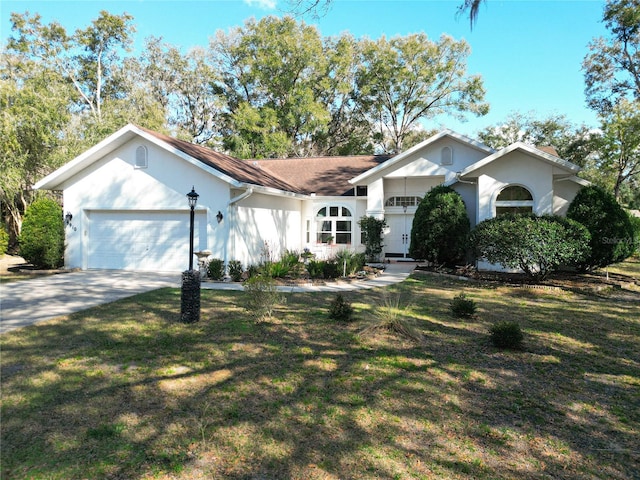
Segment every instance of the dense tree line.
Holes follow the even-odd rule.
[[[217,32],[208,45],[185,52],[157,37],[148,38],[140,56],[129,52],[135,35],[134,19],[128,14],[116,15],[103,10],[90,25],[71,33],[58,23],[43,24],[39,14],[12,13],[12,32],[2,52],[0,62],[0,106],[4,114],[1,129],[2,177],[0,188],[3,216],[14,241],[20,229],[22,214],[35,195],[29,188],[35,181],[128,122],[132,122],[245,158],[398,152],[420,137],[421,121],[440,114],[484,114],[488,111],[481,76],[466,73],[469,45],[445,35],[435,41],[422,34],[374,40],[353,38],[348,32],[337,37],[323,37],[317,29],[291,17],[248,20],[242,27]]]

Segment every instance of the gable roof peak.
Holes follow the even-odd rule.
[[[406,150],[394,156],[387,161],[368,171],[350,180],[350,183],[355,184],[383,169],[388,168],[400,162],[416,152],[436,142],[445,137],[451,138],[470,147],[474,148],[481,151],[487,155],[491,155],[495,153],[494,149],[489,147],[483,143],[449,129],[444,129],[439,132]]]

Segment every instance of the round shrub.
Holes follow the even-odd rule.
[[[562,266],[571,266],[581,264],[589,253],[589,232],[579,223],[562,217],[547,215],[543,216],[508,214],[486,220],[477,225],[470,237],[470,243],[477,257],[510,268],[519,268],[531,278],[543,280],[548,274]]]
[[[341,294],[337,294],[336,298],[331,302],[329,310],[329,317],[332,319],[342,321],[350,321],[354,310],[352,306]]]
[[[597,186],[588,186],[581,189],[569,206],[566,216],[584,225],[590,233],[590,253],[579,266],[584,270],[590,270],[605,266],[622,261],[633,254],[634,248],[634,234],[632,225],[628,215],[611,194]]]
[[[519,325],[515,322],[511,321],[500,321],[490,327],[490,337],[493,344],[496,348],[511,349],[521,349],[524,336]]]
[[[423,259],[436,264],[444,264],[448,266],[453,266],[464,259],[470,228],[470,224],[462,197],[455,190],[445,186],[437,186],[427,193],[417,208],[412,227],[409,254],[412,258]]]
[[[323,264],[322,268],[322,272],[323,278],[328,279],[335,279],[341,276],[341,270],[338,264],[335,260],[328,260]]]
[[[5,229],[1,227],[0,228],[0,256],[6,254],[8,248],[9,236]]]
[[[461,293],[454,297],[450,304],[450,309],[453,315],[458,318],[471,317],[476,313],[477,307],[475,301],[471,299],[466,298],[465,294],[461,292]]]
[[[61,207],[52,199],[43,197],[34,201],[26,210],[24,215],[19,243],[20,247],[20,255],[28,262],[32,264],[37,268],[50,269],[62,267],[64,260],[64,223]]]
[[[223,260],[214,258],[209,261],[207,265],[207,274],[210,279],[217,281],[224,279],[224,264]]]

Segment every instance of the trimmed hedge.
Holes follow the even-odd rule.
[[[34,201],[26,210],[24,215],[19,243],[20,247],[20,255],[28,262],[32,264],[37,268],[48,269],[60,268],[64,262],[64,243],[65,237],[63,215],[61,207],[52,199],[43,197]]]
[[[577,266],[588,257],[590,235],[586,228],[577,222],[563,217],[547,215],[543,216],[509,214],[482,221],[472,232],[470,242],[477,256],[490,262],[500,264],[508,268],[519,268],[531,278],[544,279],[548,274],[562,266]]]

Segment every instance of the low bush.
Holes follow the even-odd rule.
[[[257,321],[261,321],[272,317],[273,311],[275,307],[285,302],[285,297],[278,290],[274,279],[267,276],[258,274],[249,278],[244,284],[244,288],[243,305],[247,312]]]
[[[310,259],[306,267],[310,277],[313,279],[318,279],[323,277],[323,271],[325,262],[321,260],[316,260]]]
[[[242,279],[243,270],[241,262],[237,260],[231,260],[228,265],[229,273],[230,277],[232,281],[237,282],[241,281]]]
[[[207,274],[210,279],[217,281],[222,280],[224,277],[225,270],[224,267],[224,262],[222,259],[218,259],[214,258],[209,261],[207,265]]]
[[[518,323],[511,321],[500,321],[491,326],[490,331],[490,337],[492,342],[495,347],[505,349],[521,349],[524,336]]]
[[[37,268],[51,269],[62,267],[64,259],[64,240],[65,236],[63,216],[61,207],[52,199],[43,197],[34,201],[26,210],[23,221],[19,240],[20,254],[26,261],[31,263]]]
[[[294,270],[300,262],[300,254],[298,251],[286,249],[282,254],[280,259],[280,263],[289,267],[290,270]]]
[[[471,299],[467,299],[465,294],[462,292],[454,297],[450,304],[450,309],[453,315],[458,318],[471,317],[476,313],[477,307],[475,301]]]
[[[341,275],[346,276],[352,275],[364,268],[366,257],[365,253],[355,253],[346,249],[338,252],[335,257],[335,261],[337,264]]]
[[[290,266],[281,261],[277,261],[279,262],[274,262],[267,265],[264,270],[265,274],[273,278],[283,278],[287,276],[291,270]]]
[[[346,301],[342,294],[337,294],[336,298],[331,302],[329,310],[329,317],[332,319],[342,321],[350,321],[352,317],[354,310],[350,302]]]
[[[470,242],[477,257],[508,268],[519,268],[531,278],[541,280],[562,266],[570,266],[579,265],[588,256],[590,235],[586,228],[577,222],[563,217],[548,215],[543,216],[509,214],[482,221],[472,232]]]
[[[334,279],[340,277],[341,273],[341,268],[335,260],[329,260],[324,263],[322,269],[323,278],[328,279]]]
[[[257,265],[253,264],[252,264],[247,267],[247,278],[251,278],[260,274],[261,272],[261,267]]]

